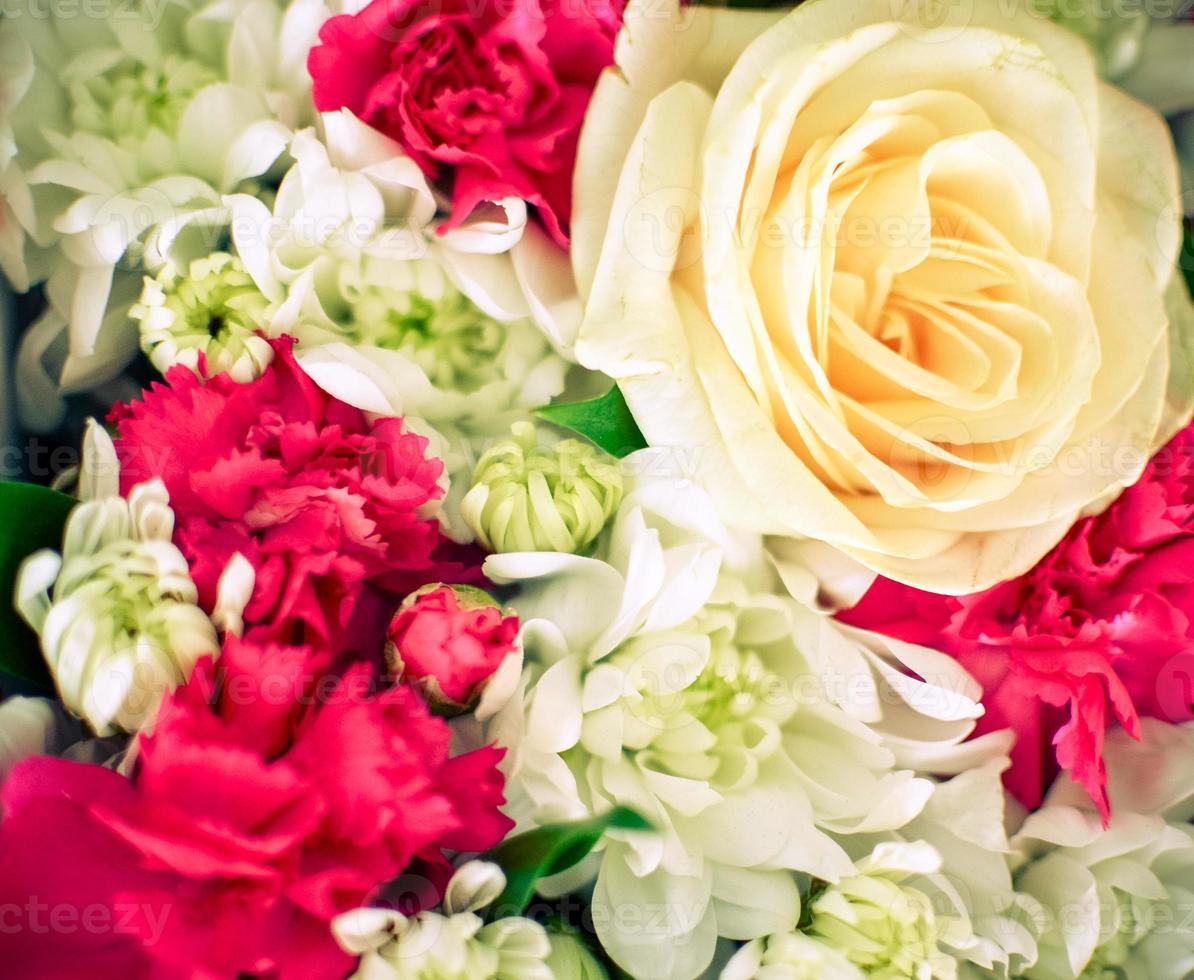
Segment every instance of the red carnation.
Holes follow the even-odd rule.
[[[475,703],[485,683],[517,645],[518,619],[514,616],[504,616],[490,596],[478,589],[466,587],[433,586],[409,596],[395,615],[390,626],[387,658],[394,674],[420,687],[434,703],[460,709]]]
[[[566,246],[571,204],[572,173],[580,127],[598,75],[613,61],[614,41],[621,18],[622,0],[515,0],[511,2],[447,0],[424,6],[411,0],[375,0],[358,13],[330,18],[308,60],[316,107],[323,112],[346,107],[367,123],[399,142],[430,177],[439,177],[447,166],[453,191],[453,223],[459,223],[482,202],[517,196],[536,206],[547,229],[559,243]]]
[[[406,430],[400,418],[370,421],[364,413],[324,393],[301,369],[292,355],[292,340],[274,340],[275,359],[260,379],[241,385],[224,374],[202,380],[180,366],[144,393],[142,401],[116,407],[111,417],[118,427],[122,490],[154,477],[164,480],[177,520],[175,540],[188,559],[204,608],[213,608],[220,574],[233,554],[244,554],[256,571],[255,588],[244,618],[252,636],[339,652],[350,635],[357,648],[377,656],[385,623],[397,599],[379,600],[378,589],[402,595],[430,580],[460,577],[460,568],[439,564],[436,552],[445,542],[424,509],[440,496],[441,461],[426,456],[427,441]]]
[[[122,924],[103,933],[21,930],[5,948],[5,969],[20,976],[223,977],[243,975],[295,978],[343,976],[352,965],[332,939],[329,920],[380,895],[382,886],[405,873],[406,910],[435,903],[450,871],[443,850],[482,850],[500,841],[511,825],[498,809],[502,801],[501,752],[493,747],[450,758],[450,731],[408,687],[373,691],[369,671],[361,667],[331,685],[307,672],[311,651],[229,640],[218,667],[208,660],[163,705],[152,734],[139,737],[131,778],[94,766],[38,757],[14,767],[0,797],[6,817],[0,832],[0,905],[31,894],[97,910]]]
[[[987,712],[979,727],[980,732],[1012,727],[1017,737],[1006,782],[1024,805],[1035,808],[1060,768],[1085,788],[1107,819],[1109,813],[1102,750],[1105,731],[1115,720],[1139,738],[1138,713],[1177,722],[1194,718],[1194,425],[1177,435],[1150,463],[1141,478],[1101,515],[1080,521],[1030,573],[979,594],[956,598],[925,593],[881,579],[855,608],[840,615],[847,622],[946,650],[955,656],[984,686]]]

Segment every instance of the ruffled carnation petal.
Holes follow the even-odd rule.
[[[372,421],[362,412],[326,394],[305,374],[292,355],[292,340],[273,340],[274,360],[258,379],[239,384],[226,373],[208,377],[181,367],[168,371],[166,383],[152,386],[141,401],[117,407],[111,415],[119,430],[118,451],[127,464],[121,476],[126,487],[156,475],[167,485],[177,516],[176,541],[189,561],[204,609],[214,607],[220,575],[234,554],[244,555],[256,572],[255,590],[244,617],[251,636],[310,644],[333,653],[346,643],[355,608],[369,588],[404,593],[428,580],[472,579],[477,575],[455,555],[436,556],[446,543],[427,511],[440,497],[441,461],[427,456],[427,440],[410,432],[399,418]],[[375,645],[361,640],[360,649],[380,651],[379,633]]]
[[[281,978],[346,975],[352,960],[337,948],[328,924],[335,916],[367,903],[404,871],[427,878],[432,889],[419,902],[438,903],[447,847],[483,850],[497,843],[512,826],[499,810],[504,801],[499,749],[489,748],[452,757],[450,731],[408,687],[377,691],[371,671],[362,664],[331,684],[319,684],[309,670],[314,652],[262,645],[230,638],[219,663],[201,661],[188,684],[167,697],[152,733],[139,737],[129,778],[105,768],[37,758],[17,765],[3,788],[5,820],[0,838],[0,900],[30,895],[135,914],[111,933],[21,930],[16,944],[5,943],[6,969],[38,977],[98,975],[125,977],[267,975]]]
[[[454,208],[444,231],[459,227],[482,204],[517,196],[536,207],[547,231],[558,244],[567,245],[571,204],[572,171],[581,124],[598,74],[613,61],[614,39],[620,22],[621,6],[618,2],[566,7],[557,0],[522,0],[514,5],[486,4],[479,9],[457,0],[424,11],[405,0],[375,0],[358,13],[333,17],[325,24],[308,60],[316,108],[325,112],[346,108],[399,143],[431,178],[450,170]]]

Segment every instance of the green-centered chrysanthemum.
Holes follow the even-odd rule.
[[[107,72],[66,80],[69,84],[71,120],[78,131],[88,132],[118,142],[144,139],[153,128],[166,133],[174,133],[190,100],[205,86],[220,81],[219,74],[212,68],[196,60],[177,54],[166,54],[159,63],[129,61],[121,62]]]
[[[858,863],[858,873],[824,889],[811,903],[811,919],[806,933],[841,954],[866,976],[878,980],[954,980],[957,975],[957,960],[941,946],[960,937],[950,932],[965,932],[967,927],[952,917],[938,915],[929,897],[910,880],[917,873],[934,873],[940,867],[940,857],[926,844],[891,844],[877,846],[874,854]]]
[[[141,347],[161,372],[180,364],[197,371],[200,353],[205,356],[208,373],[228,372],[238,383],[256,379],[272,359],[272,347],[258,334],[268,304],[239,259],[227,253],[219,252],[193,262],[184,270],[170,263],[156,277],[146,277],[140,303],[132,308],[131,315],[140,322]]]
[[[495,366],[511,327],[487,315],[448,280],[440,264],[430,261],[414,261],[395,265],[393,271],[409,281],[393,281],[384,285],[366,280],[355,267],[342,271],[340,285],[342,295],[350,311],[345,331],[355,343],[407,352],[438,389],[469,393],[493,379]]]
[[[618,678],[619,700],[586,716],[580,742],[585,752],[608,759],[618,748],[654,771],[681,779],[704,782],[719,793],[743,789],[756,783],[761,763],[783,750],[783,727],[796,713],[800,703],[790,684],[771,670],[760,653],[741,641],[736,610],[708,606],[683,630],[633,637],[596,669]],[[617,744],[608,737],[616,730]],[[618,724],[608,723],[616,715]]]
[[[589,444],[569,438],[547,446],[540,446],[534,425],[521,421],[512,427],[513,438],[493,446],[482,455],[474,471],[472,486],[461,505],[462,516],[485,549],[496,552],[548,551],[578,553],[594,541],[616,510],[623,494],[623,476],[615,460]]]
[[[1023,920],[1035,935],[1039,956],[1020,973],[1029,980],[1140,980],[1189,975],[1194,947],[1184,916],[1194,905],[1194,834],[1183,801],[1189,799],[1193,756],[1188,728],[1145,719],[1139,742],[1122,730],[1111,734],[1105,745],[1112,816],[1106,826],[1086,796],[1072,783],[1055,785],[1042,807],[1028,816],[1011,842],[1016,890],[1024,896]]]

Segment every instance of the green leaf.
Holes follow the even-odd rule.
[[[575,432],[589,440],[614,457],[621,458],[637,450],[646,448],[647,444],[616,383],[605,395],[587,401],[547,406],[538,410],[537,415],[544,420]]]
[[[1179,267],[1183,272],[1190,296],[1194,300],[1194,234],[1191,230],[1191,225],[1187,222],[1184,226],[1183,244],[1179,257]]]
[[[536,881],[572,868],[588,855],[608,829],[649,831],[653,828],[647,820],[631,809],[618,807],[591,819],[546,825],[508,839],[484,855],[484,859],[498,864],[504,871],[507,881],[506,888],[488,910],[489,918],[497,918],[521,915],[532,901]]]
[[[43,486],[12,482],[0,482],[0,637],[0,672],[52,689],[53,685],[36,635],[18,614],[14,606],[15,583],[19,566],[26,557],[43,548],[60,548],[65,521],[77,500]]]

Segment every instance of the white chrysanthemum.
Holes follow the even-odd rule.
[[[12,112],[28,92],[34,71],[32,51],[17,33],[0,27],[0,267],[15,289],[22,292],[44,276],[42,257],[36,243],[26,243],[25,227],[33,224],[31,195],[23,180],[20,168],[14,163],[18,148],[12,125]]]
[[[235,4],[189,0],[172,3],[117,5],[106,17],[48,16],[31,0],[23,0],[0,21],[0,48],[6,61],[0,107],[11,104],[0,139],[0,188],[5,200],[0,256],[5,273],[20,287],[48,274],[58,296],[56,306],[70,349],[54,380],[70,388],[97,384],[115,375],[135,351],[135,333],[126,330],[116,345],[103,336],[116,268],[153,271],[182,230],[190,228],[198,254],[212,251],[216,232],[226,220],[221,198],[267,172],[285,148],[291,129],[309,117],[309,79],[304,66],[307,51],[328,11],[321,0],[252,0]]]
[[[522,586],[514,605],[523,619],[526,653],[546,669],[496,719],[489,733],[509,749],[511,813],[523,824],[579,816],[622,803],[645,815],[661,831],[654,835],[612,832],[591,858],[547,887],[574,888],[595,874],[594,917],[603,946],[623,968],[639,978],[690,978],[708,967],[717,937],[748,940],[794,928],[801,912],[794,870],[832,881],[853,873],[853,864],[836,837],[893,830],[916,816],[931,792],[931,783],[895,769],[895,756],[880,736],[830,700],[816,651],[796,644],[797,603],[758,588],[766,573],[722,558],[748,552],[727,536],[706,496],[691,485],[645,480],[628,496],[595,558],[541,552],[498,555],[487,560],[486,573],[496,581]],[[616,909],[649,909],[650,928],[619,928]]]
[[[273,358],[273,347],[259,335],[267,303],[238,259],[227,253],[219,252],[193,261],[183,269],[170,262],[154,277],[146,277],[139,303],[129,313],[140,324],[141,346],[155,366],[164,373],[173,365],[182,365],[196,372],[201,354],[209,373],[229,373],[234,380],[245,383],[258,377]]]
[[[1194,728],[1145,719],[1141,742],[1134,742],[1121,729],[1110,734],[1104,749],[1113,817],[1105,829],[1084,794],[1060,779],[1040,810],[1028,816],[1012,842],[1018,853],[1016,887],[1037,904],[1029,921],[1038,932],[1039,960],[1022,974],[1030,980],[1081,980],[1186,978],[1194,969],[1194,837]]]
[[[360,343],[387,333],[386,324],[370,323],[368,291],[387,301],[397,292],[416,291],[438,301],[455,295],[443,286],[450,283],[488,316],[507,324],[532,318],[561,349],[567,347],[578,325],[579,308],[566,253],[550,246],[536,226],[528,225],[525,203],[515,198],[484,204],[445,234],[436,218],[441,206],[417,164],[392,140],[363,123],[348,110],[321,114],[317,127],[296,133],[288,149],[296,163],[282,182],[272,207],[250,195],[231,196],[233,243],[263,292],[278,306],[272,327],[290,332],[322,327],[336,334],[356,334]],[[434,258],[439,268],[401,269],[398,264],[421,258]]]
[[[67,396],[90,390],[118,375],[135,355],[138,346],[137,323],[128,315],[142,288],[142,276],[118,270],[113,279],[107,310],[103,316],[92,354],[84,355],[70,352],[67,336],[70,332],[72,297],[77,276],[56,274],[45,284],[46,307],[42,313],[21,335],[13,374],[19,422],[30,432],[50,432],[62,424],[67,411]]]
[[[722,980],[746,980],[754,976],[791,980],[846,976],[921,977],[956,974],[967,978],[1016,976],[1037,957],[1034,935],[1022,921],[1035,904],[1014,892],[1007,860],[1009,846],[1004,826],[1004,796],[1000,776],[1008,761],[1000,758],[937,784],[923,811],[897,831],[876,835],[855,835],[843,843],[859,860],[859,874],[827,890],[822,883],[813,885],[814,895],[824,898],[807,906],[801,921],[811,932],[777,934],[746,945],[728,966]],[[859,881],[877,873],[889,883]]]
[[[861,855],[855,874],[832,886],[814,885],[813,898],[801,919],[806,932],[777,934],[746,945],[729,964],[721,980],[852,978],[864,976],[914,979],[962,976],[1017,976],[1019,968],[1037,956],[1032,935],[1017,919],[1022,915],[1020,900],[1013,891],[1006,860],[1008,843],[1003,826],[1003,793],[999,776],[1007,761],[1000,760],[975,768],[937,785],[922,812],[895,833],[854,836],[845,842],[851,853]]]
[[[219,654],[214,622],[197,606],[198,595],[184,557],[172,542],[174,519],[164,485],[157,479],[134,487],[127,499],[116,494],[119,467],[110,438],[93,422],[87,433],[81,488],[83,498],[67,520],[61,554],[46,550],[31,555],[21,566],[17,582],[16,607],[41,637],[41,647],[64,704],[101,735],[138,729],[151,719],[164,693],[186,680],[199,657]],[[225,582],[238,581],[241,609],[252,586],[240,581],[242,560]]]
[[[368,342],[392,332],[370,316],[400,292],[425,293],[436,300],[445,294],[445,283],[453,284],[490,316],[508,322],[531,315],[509,253],[528,229],[525,205],[516,198],[498,202],[447,234],[438,234],[437,201],[418,165],[394,142],[345,110],[322,114],[318,127],[297,132],[288,146],[295,163],[283,179],[271,207],[251,194],[230,196],[233,245],[263,292],[274,305],[272,329],[318,338],[321,327],[333,337]],[[441,267],[404,267],[405,263],[433,257]]]
[[[533,920],[517,917],[500,918],[488,924],[477,914],[495,899],[504,886],[504,878],[498,866],[473,860],[460,868],[449,883],[442,912],[424,912],[410,917],[389,909],[365,908],[344,913],[333,922],[333,932],[344,951],[362,957],[353,980],[560,980],[546,963],[553,950],[545,929]]]
[[[386,404],[397,398],[408,414],[415,414],[448,433],[491,440],[508,432],[511,424],[553,399],[563,389],[568,363],[554,351],[543,332],[526,317],[507,320],[484,309],[462,292],[439,257],[429,257],[391,262],[370,258],[338,266],[334,297],[345,306],[340,321],[320,327],[305,319],[282,328],[274,316],[272,333],[293,333],[302,342],[301,357],[311,374],[336,386],[342,376],[364,375],[342,384],[349,396]]]
[[[824,889],[811,900],[808,934],[841,953],[867,976],[883,980],[956,980],[959,963],[948,949],[966,945],[970,938],[969,922],[936,909],[929,895],[916,886],[916,879],[941,872],[941,854],[924,842],[880,844],[857,864],[855,873]]]
[[[1000,776],[1009,762],[1004,756],[973,767],[937,785],[921,814],[886,839],[898,842],[922,842],[932,847],[944,859],[941,869],[917,875],[911,882],[953,926],[942,940],[949,952],[977,968],[965,974],[972,977],[979,969],[1000,976],[1016,975],[1025,964],[1035,961],[1037,953],[1034,935],[1022,922],[1025,902],[1014,890],[1008,863],[1009,844],[1005,827],[1005,794]]]
[[[982,713],[981,688],[954,659],[938,651],[840,623],[821,607],[823,599],[852,595],[855,602],[874,577],[862,572],[863,589],[857,590],[857,565],[839,553],[827,563],[820,543],[802,541],[799,549],[786,542],[771,542],[769,554],[790,594],[799,601],[794,611],[794,639],[804,649],[817,651],[830,699],[850,715],[882,736],[900,766],[941,775],[959,773],[1007,754],[1009,733],[993,733],[967,741]]]

